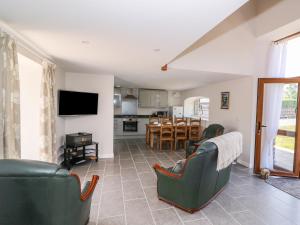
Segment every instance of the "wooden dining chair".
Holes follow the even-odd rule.
[[[181,140],[184,144],[184,150],[186,147],[186,143],[188,139],[188,132],[187,119],[183,118],[176,118],[175,121],[175,135],[174,139],[175,143],[175,151],[177,148],[177,142],[179,143]]]
[[[174,134],[174,130],[173,125],[165,124],[161,124],[159,138],[159,149],[162,150],[162,146],[163,142],[169,142],[170,144],[171,150],[173,150]]]
[[[160,123],[164,125],[172,125],[173,123],[172,118],[170,117],[160,117]]]
[[[200,119],[191,119],[190,123],[189,132],[189,140],[192,141],[200,141],[202,133],[201,121],[201,117]]]
[[[154,118],[154,116],[150,116],[149,118],[149,122],[146,126],[146,144],[150,144],[151,147],[153,147],[153,140],[150,138],[153,138],[152,135],[156,136],[159,132],[159,129],[154,129],[151,125],[159,124],[159,117],[155,116]]]

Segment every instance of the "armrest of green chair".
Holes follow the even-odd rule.
[[[197,151],[195,150],[199,149],[197,148],[201,146],[201,144],[207,140],[209,139],[203,137],[199,140],[201,141],[190,141],[189,144],[188,148],[186,150],[186,158],[187,158],[195,152]]]
[[[91,197],[98,182],[99,178],[99,176],[95,175],[93,175],[92,180],[87,182],[86,183],[84,187],[81,192],[80,198],[83,202],[84,201]],[[74,176],[77,180],[79,184],[79,186],[81,186],[80,179],[77,174],[72,173],[71,176]]]

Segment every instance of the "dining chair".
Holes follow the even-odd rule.
[[[146,124],[146,144],[150,144],[151,147],[153,147],[153,143],[152,136],[153,135],[155,136],[159,131],[160,130],[156,128],[156,129],[151,126],[152,125],[159,124],[159,117],[155,116],[156,117],[150,116],[149,118],[149,122],[150,123]]]
[[[178,142],[182,141],[184,144],[184,150],[186,147],[186,143],[188,139],[188,132],[187,119],[183,118],[176,118],[175,121],[175,131],[174,135],[175,135],[174,139],[175,143],[175,151],[177,148],[177,142]]]
[[[162,150],[162,143],[165,142],[169,142],[170,144],[171,150],[173,150],[174,134],[174,130],[173,125],[165,124],[161,124],[160,128],[159,141],[159,149]],[[157,143],[158,145],[158,142]]]
[[[164,125],[172,125],[173,123],[172,118],[170,117],[161,117],[160,119],[160,123]]]
[[[189,135],[188,134],[189,138],[188,139],[190,143],[194,143],[200,141],[202,136],[201,117],[200,119],[192,119],[190,120]]]

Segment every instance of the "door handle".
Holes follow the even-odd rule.
[[[257,122],[257,134],[260,135],[261,133],[261,128],[263,128],[268,127],[266,125],[262,125],[261,122]]]

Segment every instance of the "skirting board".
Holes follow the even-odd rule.
[[[250,164],[246,162],[239,159],[238,158],[237,162],[242,165],[246,167],[250,168]]]

